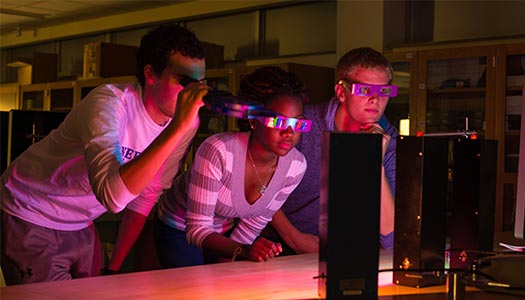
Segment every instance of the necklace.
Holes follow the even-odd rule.
[[[260,193],[263,194],[265,193],[267,186],[264,184],[263,183],[256,167],[254,163],[253,159],[249,150],[247,150],[250,160],[255,171],[257,177],[259,181],[261,186]]]

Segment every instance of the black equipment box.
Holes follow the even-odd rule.
[[[318,292],[320,297],[328,300],[333,299],[377,299],[379,256],[379,228],[380,206],[381,172],[381,142],[382,136],[377,134],[353,133],[335,133],[325,132],[322,139],[321,184],[320,207],[320,243]]]

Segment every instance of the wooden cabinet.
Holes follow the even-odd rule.
[[[525,43],[504,44],[421,51],[419,60],[420,89],[418,107],[418,130],[424,132],[456,131],[468,129],[477,131],[480,137],[498,140],[498,162],[495,215],[495,231],[512,230],[517,189],[517,170],[519,155],[520,119],[522,86],[525,82]]]
[[[495,119],[494,110],[495,70],[494,59],[495,51],[494,47],[464,47],[460,48],[421,51],[419,55],[418,84],[417,131],[428,133],[445,132],[452,132],[464,130],[476,130],[480,136],[487,138],[494,138],[494,131]]]
[[[497,192],[502,204],[499,211],[501,218],[500,228],[504,231],[514,229],[514,214],[517,192],[517,178],[520,147],[525,147],[525,145],[520,145],[520,135],[525,133],[520,132],[520,125],[524,120],[521,114],[523,102],[523,88],[525,84],[525,43],[516,44],[504,45],[497,48],[496,52],[497,72],[498,76],[495,94],[496,101],[494,109],[496,115],[495,134],[500,142],[498,146],[499,159],[498,160],[498,188]]]
[[[20,109],[27,110],[37,110],[60,111],[69,111],[76,102],[77,97],[77,81],[64,81],[62,82],[40,83],[39,84],[25,85],[20,87]]]
[[[20,86],[20,99],[18,105],[18,109],[29,110],[69,111],[73,106],[80,101],[94,88],[99,85],[109,83],[115,83],[136,82],[135,76],[122,76],[120,77],[100,78],[80,79],[72,81],[64,81],[26,85]]]
[[[495,231],[512,230],[513,226],[514,207],[517,189],[517,174],[520,132],[522,88],[525,82],[525,43],[517,42],[510,44],[488,43],[484,45],[447,46],[398,49],[386,54],[393,64],[394,71],[409,72],[410,80],[408,111],[404,104],[407,100],[391,99],[389,106],[395,103],[394,109],[387,108],[385,113],[390,120],[394,122],[401,116],[408,112],[410,119],[410,134],[414,135],[419,132],[426,133],[453,132],[465,130],[477,131],[479,138],[494,139],[498,141],[498,167],[496,196]],[[399,95],[403,97],[405,85],[394,82],[401,87]]]

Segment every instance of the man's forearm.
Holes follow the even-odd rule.
[[[319,251],[319,240],[318,236],[302,232],[293,225],[281,209],[274,215],[271,224],[287,245],[293,249],[297,254],[308,253],[314,253]]]
[[[143,228],[147,217],[143,215],[133,211],[129,209],[125,209],[122,220],[119,230],[115,247],[111,258],[108,267],[109,270],[114,271],[119,271],[125,259],[129,253],[131,249],[135,243]]]
[[[173,129],[169,125],[145,150],[141,155],[125,164],[120,167],[120,175],[123,182],[131,193],[138,194],[142,192],[145,187],[149,184],[167,158],[173,151],[183,140],[185,133],[179,130]]]
[[[294,235],[300,234],[300,231],[291,223],[282,210],[279,209],[274,215],[271,222],[272,226],[283,239],[285,243],[291,246],[294,244]]]
[[[394,217],[395,209],[394,198],[387,179],[385,173],[384,166],[381,169],[381,192],[380,223],[380,232],[382,235],[386,235],[394,231]]]

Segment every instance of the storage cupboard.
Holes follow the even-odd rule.
[[[499,147],[498,170],[498,193],[502,199],[502,205],[500,214],[502,215],[502,222],[501,226],[503,230],[512,230],[514,227],[514,214],[517,191],[517,177],[520,147],[525,147],[525,145],[520,145],[520,136],[525,133],[520,131],[520,124],[524,121],[521,113],[523,104],[523,88],[525,84],[525,43],[502,45],[496,49],[496,71],[499,77],[496,84],[495,97],[497,99],[494,109],[496,116],[495,135],[500,141]]]
[[[78,97],[77,92],[77,81],[60,81],[58,82],[42,83],[27,85],[22,85],[20,88],[20,105],[19,109],[28,110],[37,110],[60,111],[69,111],[73,106],[75,104]]]
[[[525,43],[519,41],[514,43],[504,44],[468,45],[459,46],[443,45],[438,48],[426,48],[396,49],[386,54],[393,64],[395,75],[399,76],[397,71],[410,73],[409,103],[408,108],[402,104],[408,101],[402,98],[393,109],[388,108],[385,113],[394,124],[399,116],[408,115],[410,119],[410,134],[453,132],[468,130],[476,132],[479,138],[494,139],[498,141],[498,158],[495,219],[495,231],[512,230],[516,192],[519,145],[521,112],[521,99],[522,88],[525,83]],[[404,86],[398,82],[401,87],[399,95],[403,97]],[[392,98],[389,105],[395,104],[398,99]]]

